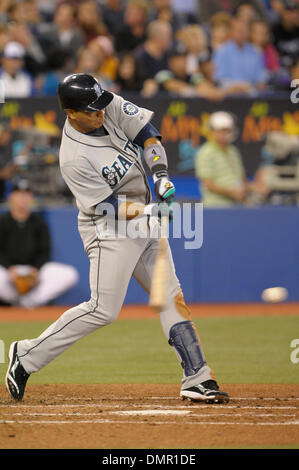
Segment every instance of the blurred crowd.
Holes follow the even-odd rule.
[[[235,94],[250,95],[288,89],[292,80],[299,77],[299,0],[151,0],[0,0],[0,23],[1,79],[4,84],[6,97],[23,97],[56,94],[58,82],[65,76],[74,72],[88,72],[99,78],[104,88],[118,93],[137,92],[149,97],[161,92],[179,96],[200,96],[215,100],[221,100],[226,96]]]

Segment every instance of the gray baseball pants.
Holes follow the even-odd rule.
[[[67,310],[36,339],[27,339],[18,342],[18,354],[23,367],[29,374],[38,371],[57,357],[78,340],[97,329],[113,322],[117,317],[122,307],[131,276],[149,293],[152,274],[158,249],[158,240],[147,238],[125,238],[122,239],[97,240],[89,246],[87,252],[90,262],[90,281],[91,295],[90,300]],[[169,331],[172,325],[190,319],[189,309],[185,305],[180,285],[175,272],[171,251],[168,244],[168,253],[170,274],[169,291],[169,301],[166,310],[159,312],[162,328],[168,341]],[[193,376],[183,377],[182,382],[184,387],[195,385],[211,378],[211,370],[206,364]]]

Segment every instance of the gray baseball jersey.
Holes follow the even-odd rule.
[[[74,129],[67,120],[64,127],[60,153],[60,164],[62,175],[76,199],[79,210],[88,215],[94,215],[96,205],[113,193],[117,196],[124,193],[131,201],[146,203],[150,201],[150,192],[145,172],[141,163],[140,153],[137,145],[132,143],[139,132],[152,118],[153,113],[143,108],[139,108],[115,94],[112,101],[105,109],[105,115],[104,126],[109,134],[98,137],[81,133]]]
[[[153,112],[136,106],[116,94],[111,102],[105,109],[104,127],[108,133],[99,136],[84,134],[74,129],[67,119],[64,126],[60,153],[60,166],[62,175],[74,196],[79,210],[79,229],[86,250],[94,240],[95,235],[99,237],[104,230],[105,221],[96,214],[96,206],[112,194],[116,197],[125,195],[128,201],[138,202],[145,204],[149,203],[151,199],[151,194],[145,171],[143,167],[139,148],[133,142],[138,133],[152,118]],[[105,225],[105,237],[109,236]],[[98,232],[95,234],[95,225]]]
[[[96,206],[112,194],[116,196],[125,195],[128,201],[138,202],[146,204],[151,200],[150,190],[138,148],[133,142],[136,136],[150,120],[154,114],[150,111],[139,107],[114,94],[113,100],[105,109],[104,128],[106,132],[84,134],[74,129],[67,119],[63,131],[60,155],[60,164],[63,177],[75,197],[79,209],[78,226],[90,263],[90,282],[91,296],[90,300],[68,310],[40,336],[33,340],[26,340],[18,342],[18,351],[21,362],[27,372],[31,373],[40,369],[56,357],[77,340],[98,328],[107,325],[117,318],[125,297],[130,279],[132,275],[144,289],[149,292],[155,262],[159,246],[158,239],[149,237],[132,238],[128,236],[124,238],[101,236],[103,219],[96,211]],[[165,336],[169,340],[169,331],[174,324],[190,319],[189,311],[184,302],[179,282],[175,273],[171,252],[168,245],[169,275],[169,299],[166,309],[160,313],[160,320]],[[210,368],[205,364],[197,374],[189,377],[183,377],[183,386],[191,386],[211,378]]]

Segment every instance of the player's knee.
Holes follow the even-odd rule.
[[[100,326],[108,325],[114,322],[118,315],[118,311],[116,314],[115,312],[110,310],[110,309],[105,308],[99,303],[91,300],[90,302],[90,306],[93,314],[96,318],[99,323]]]

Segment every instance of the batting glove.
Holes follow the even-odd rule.
[[[165,202],[169,204],[173,201],[175,193],[175,188],[173,184],[169,179],[168,174],[166,170],[162,170],[153,174],[153,180],[155,185],[154,190],[154,192],[158,202]]]

